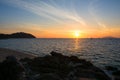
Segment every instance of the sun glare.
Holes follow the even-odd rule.
[[[80,32],[79,31],[75,31],[74,34],[74,35],[77,39],[80,35]]]

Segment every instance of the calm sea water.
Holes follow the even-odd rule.
[[[97,66],[102,67],[108,65],[114,66],[120,68],[120,39],[7,39],[5,40],[0,40],[0,47],[3,48],[7,48],[20,51],[25,52],[32,54],[36,54],[40,56],[43,56],[50,53],[51,51],[55,51],[63,53],[65,55],[75,55],[79,57],[80,58],[86,59],[92,62]]]

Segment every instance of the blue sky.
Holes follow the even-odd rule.
[[[63,37],[71,36],[65,34],[67,34],[71,33],[69,32],[75,32],[73,31],[78,30],[86,37],[92,37],[97,36],[92,33],[93,32],[98,32],[99,36],[98,34],[97,37],[107,36],[111,36],[120,37],[119,33],[120,31],[120,0],[0,0],[0,28],[1,28],[0,32],[3,33],[10,33],[14,32],[19,31],[29,32],[34,34],[39,37],[46,37],[43,35],[47,35],[47,33],[51,34],[56,34],[57,31],[59,34],[58,34],[59,36],[63,35],[67,35]],[[40,33],[42,35],[37,35]],[[64,34],[60,34],[61,33],[63,33],[65,33]]]

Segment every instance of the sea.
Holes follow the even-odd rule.
[[[64,55],[70,56],[73,55],[79,57],[77,58],[85,59],[92,62],[95,65],[101,68],[105,68],[103,67],[108,66],[118,67],[116,68],[120,69],[120,39],[115,39],[99,38],[95,39],[91,38],[85,39],[79,39],[75,38],[71,39],[66,38],[62,39],[56,38],[48,38],[46,39],[42,38],[38,39],[40,38],[36,39],[1,39],[0,42],[0,48],[6,48],[23,52],[28,54],[32,54],[40,56],[50,55],[50,54],[51,51],[55,51],[63,54]]]

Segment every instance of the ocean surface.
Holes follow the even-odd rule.
[[[112,66],[114,66],[120,69],[120,39],[7,39],[3,39],[1,40],[0,41],[0,48],[7,48],[15,50],[32,54],[35,54],[40,56],[44,56],[48,54],[52,51],[54,51],[62,53],[69,56],[72,55],[78,56],[80,58],[85,59],[90,61],[95,65],[102,68],[107,65]]]

